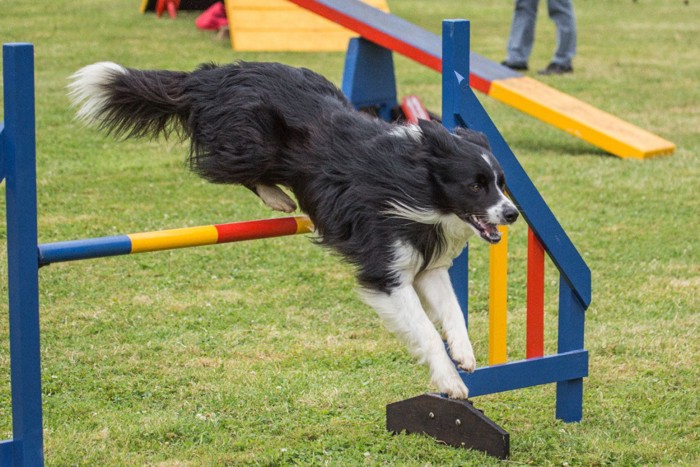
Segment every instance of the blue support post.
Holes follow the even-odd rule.
[[[558,341],[558,353],[580,350],[584,348],[585,308],[566,280],[561,275],[560,280],[559,304]],[[557,382],[556,397],[556,417],[566,422],[579,422],[582,418],[583,383],[583,379],[580,377]]]
[[[443,68],[442,79],[442,124],[450,130],[464,124],[459,117],[459,106],[455,104],[461,101],[463,92],[469,89],[469,78],[470,23],[466,20],[444,20],[442,34],[442,64]],[[452,285],[468,326],[468,246],[454,261],[449,271]]]
[[[442,117],[443,125],[452,130],[458,126],[465,125],[460,116],[461,106],[464,96],[469,90],[469,78],[470,24],[469,20],[444,20],[442,34],[443,45],[442,50],[442,88],[443,92],[442,109]]]
[[[39,320],[36,173],[34,78],[34,50],[31,44],[16,43],[3,45],[4,127],[2,134],[3,172],[6,183],[6,200],[10,350],[13,439],[2,444],[0,456],[5,461],[11,459],[11,465],[43,465],[42,409]]]
[[[354,38],[349,41],[342,81],[342,91],[356,108],[371,107],[378,106],[378,116],[386,121],[391,120],[391,109],[397,105],[396,87],[392,51],[361,38]]]

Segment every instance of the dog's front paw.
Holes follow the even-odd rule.
[[[476,361],[471,344],[467,344],[462,346],[452,345],[450,347],[450,353],[453,359],[457,364],[459,368],[466,371],[470,373],[476,369]]]
[[[442,393],[446,394],[449,398],[456,399],[467,399],[469,393],[468,389],[455,370],[452,374],[446,375],[436,378],[434,377],[432,382],[438,389]]]
[[[275,185],[264,185],[260,184],[255,186],[255,191],[265,204],[274,210],[289,213],[294,212],[297,208],[296,204],[282,189]]]
[[[466,372],[471,373],[476,369],[476,362],[475,358],[473,354],[468,355],[463,357],[459,359],[456,359],[458,367]]]

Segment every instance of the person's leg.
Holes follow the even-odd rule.
[[[507,56],[504,64],[513,68],[522,67],[526,68],[528,61],[534,42],[538,0],[515,0],[514,13],[507,48]]]
[[[572,0],[548,0],[548,14],[556,26],[557,36],[557,44],[555,52],[551,62],[564,67],[571,67],[573,58],[576,52],[576,46],[577,36],[575,16]]]

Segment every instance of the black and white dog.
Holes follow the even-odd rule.
[[[321,244],[331,247],[356,267],[362,297],[381,317],[387,328],[405,342],[413,356],[429,367],[432,383],[451,398],[467,398],[468,390],[445,349],[439,329],[449,345],[450,355],[461,369],[474,371],[476,363],[463,316],[448,277],[448,268],[474,232],[491,244],[501,240],[497,225],[514,223],[519,213],[504,193],[504,176],[483,135],[463,128],[451,133],[434,121],[421,121],[418,125],[404,126],[388,123],[358,112],[332,83],[310,70],[273,63],[238,63],[225,66],[204,65],[192,72],[143,71],[106,62],[89,65],[74,73],[69,89],[81,119],[117,136],[131,137],[176,134],[191,139],[189,160],[192,170],[211,182],[243,185],[254,191],[270,208],[291,213],[297,206],[280,186],[292,191],[302,211],[312,219]]]

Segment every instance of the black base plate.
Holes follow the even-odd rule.
[[[509,441],[509,433],[485,416],[481,410],[475,408],[470,401],[449,399],[438,394],[428,393],[413,398],[393,403],[387,405],[387,430],[394,433],[405,431],[409,433],[422,433],[430,436],[451,446],[478,450],[500,459],[508,459],[510,450]]]

